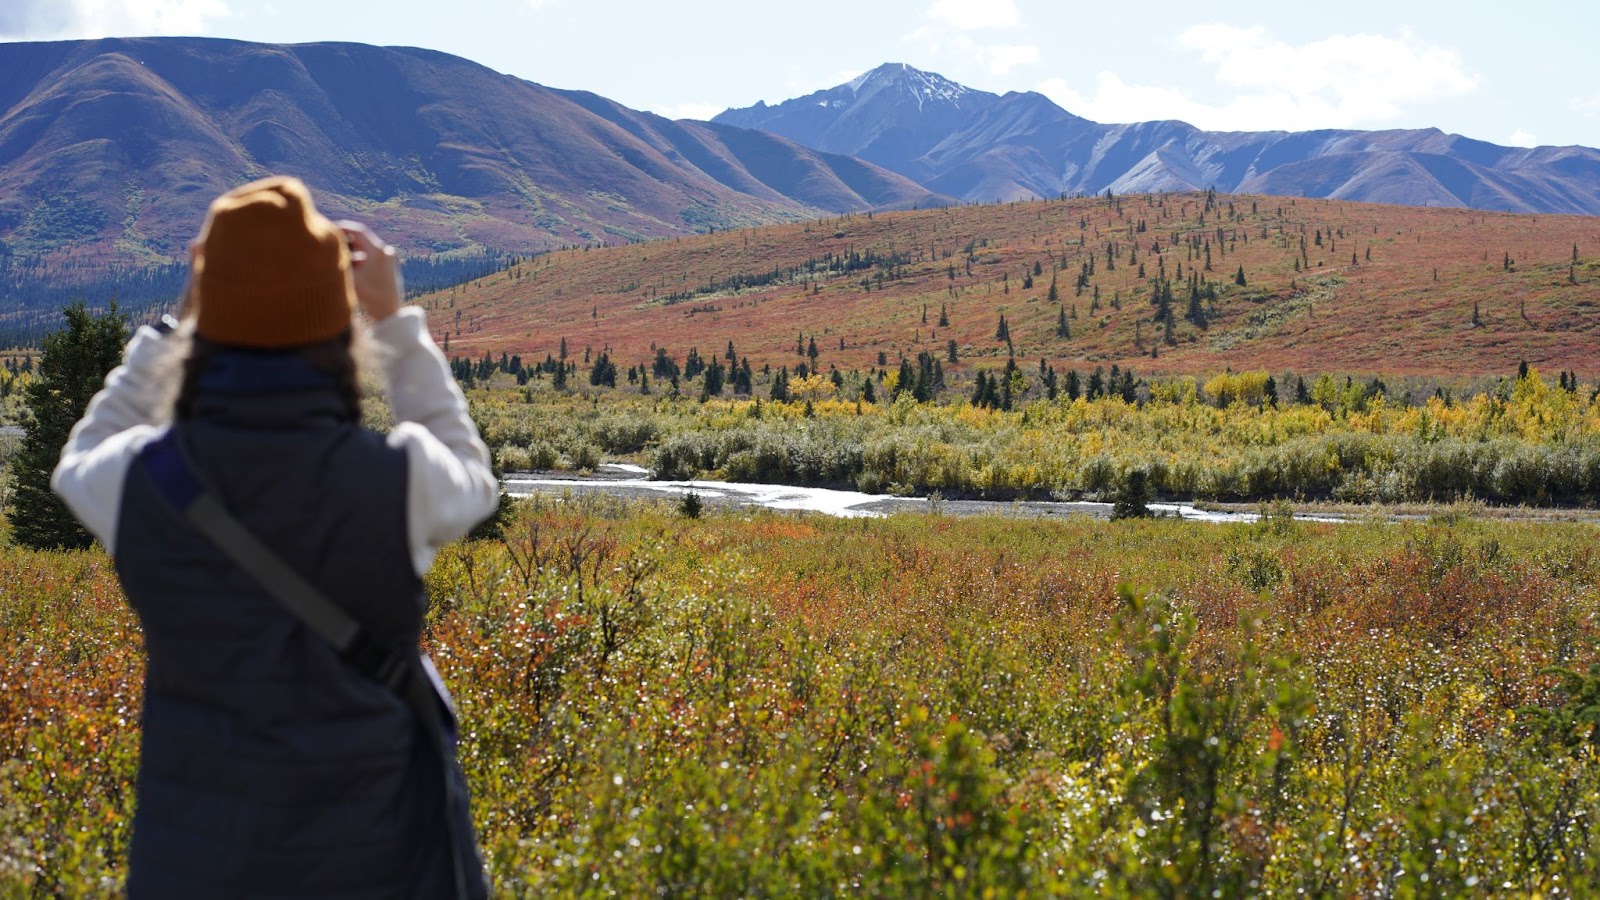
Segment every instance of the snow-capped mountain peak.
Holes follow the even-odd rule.
[[[919,106],[926,102],[941,102],[961,106],[961,98],[973,92],[968,88],[934,73],[919,70],[903,63],[888,63],[864,73],[841,87],[849,90],[853,95],[860,96],[865,92],[894,89],[898,88],[911,96]]]

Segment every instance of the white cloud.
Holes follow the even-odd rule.
[[[1518,147],[1536,147],[1538,144],[1536,136],[1522,128],[1517,128],[1506,140],[1507,146]]]
[[[1016,68],[1037,63],[1042,56],[1038,45],[979,41],[967,33],[987,29],[1010,29],[1022,25],[1021,16],[1013,0],[936,0],[926,11],[924,22],[905,36],[903,40],[921,45],[928,54],[978,64],[994,75],[1006,75]]]
[[[1197,114],[1204,116],[1208,108],[1189,99],[1177,88],[1127,84],[1115,73],[1103,71],[1097,75],[1094,92],[1086,94],[1073,88],[1062,78],[1050,78],[1038,84],[1035,90],[1049,97],[1070,112],[1099,122],[1125,122],[1161,119],[1182,119],[1193,122]]]
[[[1180,43],[1217,68],[1217,78],[1222,83],[1246,89],[1276,88],[1281,85],[1296,96],[1321,96],[1339,104],[1366,107],[1370,116],[1393,116],[1401,103],[1459,96],[1476,89],[1478,78],[1464,71],[1456,52],[1421,42],[1407,33],[1398,38],[1372,34],[1336,35],[1297,46],[1271,38],[1264,29],[1214,24],[1191,27],[1181,35]]]
[[[1587,96],[1571,97],[1567,103],[1573,111],[1589,117],[1600,115],[1600,91]]]
[[[206,33],[210,21],[230,15],[224,0],[7,0],[0,12],[0,39],[21,40],[92,38],[112,36],[194,35]]]
[[[992,73],[996,75],[1005,75],[1018,66],[1033,64],[1039,61],[1041,53],[1039,47],[1035,45],[997,44],[977,47],[976,52],[979,57],[984,60]]]
[[[556,0],[525,0],[531,10],[536,11],[546,8],[554,3]]]
[[[1174,118],[1211,130],[1310,129],[1340,127],[1369,127],[1395,123],[1409,105],[1472,93],[1479,83],[1453,51],[1423,42],[1404,32],[1400,37],[1369,34],[1336,35],[1296,46],[1271,37],[1264,29],[1210,24],[1191,27],[1180,36],[1180,44],[1214,69],[1214,82],[1233,91],[1224,102],[1200,101],[1179,87],[1130,83],[1111,71],[1100,71],[1091,94],[1077,91],[1060,79],[1048,79],[1036,88],[1075,113],[1098,121],[1119,122]]]
[[[930,19],[963,31],[991,28],[1013,27],[1020,23],[1020,14],[1013,0],[936,0],[926,13]]]
[[[1019,67],[1037,63],[1041,57],[1041,49],[1036,45],[1026,44],[985,43],[976,41],[964,34],[946,34],[925,25],[907,35],[905,40],[922,44],[928,53],[964,61],[975,61],[996,75],[1004,75]]]
[[[708,121],[726,108],[720,105],[705,103],[688,102],[663,106],[651,111],[657,114],[673,120],[688,119],[700,121]]]

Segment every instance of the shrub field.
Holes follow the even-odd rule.
[[[1600,860],[1600,771],[1594,726],[1600,715],[1600,545],[1591,526],[1487,523],[1447,512],[1425,523],[1307,525],[1273,512],[1253,526],[906,516],[862,521],[723,511],[687,520],[671,505],[549,499],[520,503],[500,538],[447,547],[426,580],[433,601],[425,641],[456,696],[481,840],[500,896],[651,896],[1581,896],[1596,883]],[[99,550],[56,555],[7,548],[0,557],[0,895],[109,896],[121,881],[138,756],[140,633]]]
[[[1267,372],[1223,373],[1201,382],[1187,376],[1139,383],[1132,396],[1043,396],[1036,376],[1023,376],[1013,409],[974,406],[953,387],[941,401],[918,402],[889,375],[873,402],[861,401],[859,386],[812,377],[813,397],[776,403],[747,396],[696,401],[688,384],[680,397],[606,388],[564,392],[531,382],[520,391],[479,387],[472,392],[484,434],[506,469],[592,469],[607,457],[637,457],[662,478],[718,477],[735,481],[851,487],[870,492],[1041,499],[1111,494],[1137,469],[1145,472],[1150,486],[1166,497],[1230,501],[1297,499],[1354,502],[1452,502],[1463,499],[1526,505],[1593,505],[1600,496],[1600,389],[1563,374],[1556,385],[1530,372],[1453,394],[1436,386],[1414,393],[1395,384],[1384,391],[1349,378],[1311,378],[1302,400],[1293,399],[1299,376],[1281,375],[1275,401],[1266,400]]]

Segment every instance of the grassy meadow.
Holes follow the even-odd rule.
[[[455,695],[465,726],[460,750],[497,893],[506,896],[1042,896],[1582,896],[1600,870],[1600,774],[1594,726],[1600,711],[1600,547],[1592,526],[1488,523],[1446,510],[1428,522],[1310,526],[1274,512],[1253,526],[906,516],[859,521],[731,511],[686,519],[674,505],[551,499],[521,502],[499,538],[451,545],[426,578],[432,604],[425,641]],[[137,759],[141,639],[101,552],[46,553],[0,549],[0,895],[109,896],[121,879]]]

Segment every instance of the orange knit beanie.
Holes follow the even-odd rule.
[[[194,303],[197,309],[196,334],[220,344],[257,348],[292,348],[331,339],[351,327],[355,298],[351,277],[349,252],[344,234],[316,210],[307,188],[299,179],[276,176],[247,184],[217,198],[211,205],[198,239],[200,249],[193,264]]]

